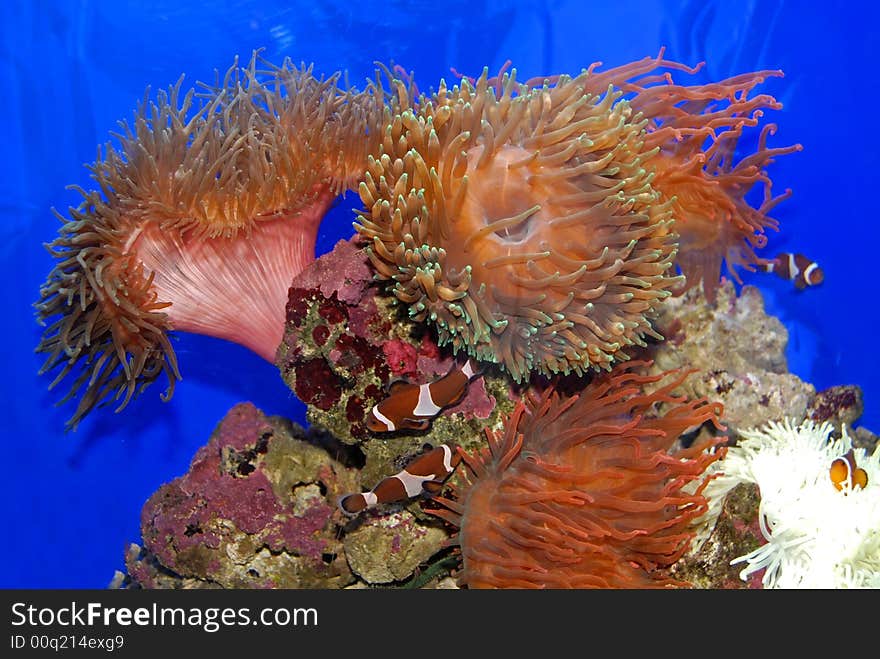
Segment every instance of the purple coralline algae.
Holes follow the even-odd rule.
[[[835,425],[838,435],[842,426],[852,427],[861,416],[864,410],[863,395],[861,388],[855,385],[840,385],[830,387],[818,393],[807,410],[807,418],[818,423],[828,421]]]

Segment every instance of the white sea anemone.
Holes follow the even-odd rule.
[[[832,481],[829,471],[833,462],[847,454],[853,447],[845,428],[840,439],[829,439],[834,426],[829,423],[817,424],[809,420],[798,426],[788,419],[781,423],[771,422],[761,428],[741,432],[743,439],[729,449],[726,457],[715,465],[719,474],[704,493],[711,500],[708,517],[717,516],[727,492],[741,482],[755,483],[760,491],[759,524],[767,543],[731,562],[747,564],[740,574],[744,580],[762,568],[766,568],[762,581],[764,588],[813,588],[880,587],[880,444],[870,457],[863,448],[853,449],[852,456],[857,466],[867,473],[867,485],[863,488],[845,481],[839,490]]]

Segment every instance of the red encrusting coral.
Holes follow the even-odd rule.
[[[376,309],[373,289],[369,286],[372,276],[364,256],[351,241],[340,241],[334,249],[311,264],[293,279],[289,292],[285,337],[280,348],[277,363],[282,376],[301,401],[325,412],[338,405],[342,405],[353,437],[364,438],[367,432],[363,422],[369,407],[382,397],[382,389],[374,384],[366,389],[356,383],[362,380],[385,384],[391,376],[381,346],[390,327]]]
[[[719,429],[720,406],[703,399],[688,402],[673,393],[685,380],[688,373],[669,373],[656,376],[639,375],[632,370],[645,364],[636,362],[593,380],[580,395],[566,398],[551,392],[519,404],[501,432],[486,431],[490,446],[474,456],[461,452],[469,470],[450,498],[436,499],[449,509],[431,511],[460,527],[458,537],[463,561],[460,583],[469,587],[543,587],[550,588],[686,586],[663,571],[684,554],[693,535],[690,524],[707,509],[701,478],[708,465],[722,456],[724,449],[711,450],[723,440],[709,439],[670,454],[670,450],[682,434],[709,421]],[[660,382],[658,390],[644,394],[644,386]]]
[[[417,363],[418,355],[415,345],[399,340],[392,340],[383,344],[383,351],[385,355],[386,361],[393,374],[398,377],[413,377],[419,375]]]

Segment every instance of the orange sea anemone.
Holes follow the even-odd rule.
[[[75,379],[64,401],[79,394],[79,404],[68,425],[75,426],[97,403],[113,399],[120,401],[117,410],[164,371],[169,379],[168,397],[180,375],[168,330],[181,330],[217,336],[246,346],[271,361],[282,336],[288,288],[294,275],[313,259],[317,227],[334,198],[361,178],[367,154],[373,151],[387,116],[382,88],[371,86],[363,92],[338,88],[339,74],[318,80],[306,66],[296,68],[289,62],[260,71],[256,53],[245,68],[235,64],[217,84],[181,94],[181,81],[138,108],[132,125],[123,122],[118,147],[110,145],[90,168],[98,189],[80,192],[84,202],[62,221],[59,237],[47,247],[58,262],[42,288],[37,317],[47,326],[37,351],[49,354],[41,371],[59,370],[50,388],[73,372]]]
[[[767,138],[776,132],[777,126],[771,123],[760,128],[755,153],[735,155],[745,129],[757,127],[765,111],[782,109],[773,96],[753,93],[753,89],[770,77],[782,77],[782,71],[768,70],[747,73],[709,84],[681,85],[673,80],[672,72],[695,74],[702,66],[690,67],[664,59],[663,51],[655,58],[647,58],[602,72],[596,72],[597,63],[590,67],[591,75],[585,78],[584,91],[601,92],[610,85],[625,92],[633,110],[648,120],[645,148],[656,148],[655,155],[644,163],[655,174],[651,182],[663,200],[671,200],[680,247],[675,262],[686,277],[688,289],[702,281],[707,297],[714,300],[723,261],[729,274],[740,283],[737,267],[753,270],[764,261],[754,251],[766,244],[765,228],[777,229],[778,222],[767,215],[777,204],[791,194],[791,189],[775,197],[772,192],[772,182],[766,170],[775,157],[801,150],[801,144],[775,148],[767,147]],[[763,196],[756,209],[747,202],[746,195],[757,184],[763,186]]]
[[[437,326],[439,341],[485,361],[500,362],[518,382],[532,373],[582,373],[592,368],[610,368],[612,361],[628,358],[628,347],[644,344],[644,335],[654,335],[650,321],[657,305],[679,281],[671,271],[675,249],[671,201],[662,200],[644,163],[657,152],[645,142],[647,123],[616,90],[584,91],[589,71],[575,78],[560,76],[539,86],[516,83],[514,72],[490,83],[486,72],[476,81],[465,79],[451,89],[441,82],[439,91],[412,104],[400,84],[401,109],[386,128],[378,155],[371,158],[359,190],[365,208],[354,228],[367,239],[371,263],[415,321],[430,320]]]
[[[610,373],[597,376],[580,395],[568,398],[553,393],[517,406],[502,433],[487,431],[489,446],[477,455],[462,455],[471,473],[465,475],[465,484],[453,491],[452,499],[436,499],[448,508],[432,511],[459,527],[457,539],[463,557],[460,583],[469,587],[536,587],[559,588],[610,587],[636,588],[688,585],[672,580],[664,570],[684,554],[693,535],[690,524],[708,509],[702,493],[707,466],[722,456],[724,449],[712,450],[722,439],[707,440],[671,454],[669,450],[681,434],[708,421],[718,426],[722,406],[701,399],[688,402],[672,394],[688,374],[639,375],[619,366]],[[654,393],[645,394],[644,385],[665,380]]]

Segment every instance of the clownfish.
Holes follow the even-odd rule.
[[[416,496],[422,493],[437,494],[445,481],[461,461],[460,454],[450,446],[444,444],[427,450],[408,464],[404,470],[379,482],[371,491],[344,495],[338,501],[339,508],[347,515],[354,515],[364,510],[381,504],[399,501]]]
[[[779,277],[793,282],[796,288],[800,290],[821,284],[824,279],[824,273],[817,263],[802,254],[796,254],[785,252],[780,254],[774,259],[766,261],[759,265],[764,271],[776,273]]]
[[[845,489],[849,491],[858,486],[863,489],[867,486],[868,478],[865,470],[856,466],[853,449],[850,449],[842,458],[838,458],[833,461],[830,468],[830,477],[832,482],[836,489],[840,491]]]
[[[366,420],[367,429],[377,433],[390,432],[403,429],[426,430],[433,419],[442,409],[460,402],[466,393],[469,382],[480,374],[474,362],[470,359],[462,366],[455,366],[445,375],[433,382],[419,385],[402,381],[395,382],[389,387],[388,396],[373,407]]]

